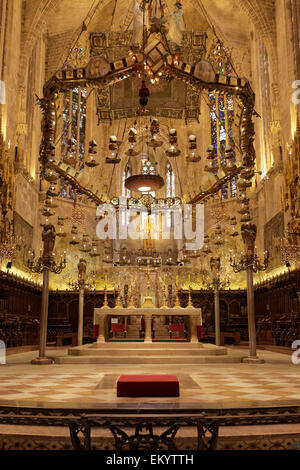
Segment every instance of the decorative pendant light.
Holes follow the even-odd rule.
[[[133,191],[147,192],[159,190],[164,184],[163,178],[159,175],[155,175],[155,164],[148,159],[142,162],[142,166],[141,173],[139,174],[128,177],[125,181],[125,187],[130,190]]]
[[[150,93],[148,88],[147,88],[145,80],[143,78],[141,87],[139,90],[139,100],[140,104],[143,108],[148,104],[148,100]]]

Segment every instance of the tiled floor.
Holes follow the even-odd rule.
[[[259,351],[260,356],[266,360],[265,364],[207,364],[191,366],[162,367],[155,365],[138,366],[134,365],[123,366],[95,365],[62,365],[38,366],[30,364],[30,360],[36,356],[36,352],[28,352],[8,357],[8,364],[0,366],[0,405],[38,406],[55,407],[61,406],[70,407],[98,407],[105,404],[146,402],[154,404],[173,403],[180,405],[189,405],[201,408],[266,406],[273,405],[300,405],[300,367],[292,364],[289,356],[269,351]],[[118,376],[124,373],[176,373],[180,382],[181,394],[180,398],[116,398],[116,383]],[[66,354],[66,350],[49,350],[49,356]],[[235,350],[234,355],[239,351]]]

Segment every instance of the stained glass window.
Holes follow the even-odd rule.
[[[226,160],[224,159],[226,147],[230,145],[234,148],[234,100],[233,96],[219,93],[216,94],[212,93],[209,96],[211,130],[211,143],[215,149],[217,157],[213,163],[215,167],[217,165],[221,168],[226,165]],[[236,187],[237,181],[235,177],[231,182],[224,185],[221,191],[221,195],[222,199],[226,199],[236,196]]]
[[[175,184],[174,173],[171,165],[169,161],[168,161],[166,165],[165,177],[166,193],[166,197],[174,197],[175,195]]]
[[[165,174],[166,195],[166,197],[175,197],[175,179],[173,170],[171,165],[169,161],[166,163]],[[166,215],[166,221],[167,227],[171,227],[172,218],[172,214],[169,210]]]
[[[66,90],[63,95],[64,105],[62,115],[61,151],[61,157],[63,161],[67,156],[68,142],[72,138],[74,142],[74,150],[72,154],[75,158],[74,166],[80,170],[84,166],[85,143],[86,117],[86,108],[87,92],[86,88],[79,88],[81,87],[70,90]],[[60,196],[72,199],[75,199],[75,194],[72,187],[66,184],[61,177],[60,184]]]
[[[62,159],[66,158],[67,154],[68,139],[74,139],[75,146],[74,153],[77,168],[81,168],[83,164],[85,149],[86,112],[87,90],[81,87],[68,90],[64,93],[64,107],[62,115],[63,123],[61,143],[61,153]]]

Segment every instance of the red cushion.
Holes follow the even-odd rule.
[[[171,324],[170,327],[170,331],[173,332],[184,332],[185,328],[185,326],[182,322],[182,324],[178,323],[180,324]]]
[[[112,324],[111,327],[111,331],[114,332],[125,332],[125,324]]]
[[[123,375],[118,379],[117,386],[117,396],[120,397],[179,397],[179,383],[178,378],[174,375]]]

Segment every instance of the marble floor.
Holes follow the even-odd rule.
[[[43,407],[94,408],[117,404],[129,404],[134,407],[139,403],[148,403],[154,405],[173,404],[177,406],[188,406],[200,408],[213,408],[300,405],[300,366],[292,365],[290,354],[259,349],[259,356],[265,360],[265,364],[206,364],[162,366],[155,364],[146,365],[70,364],[56,364],[44,366],[31,365],[29,361],[37,356],[36,350],[7,356],[7,365],[0,365],[0,405],[34,406]],[[171,373],[177,375],[180,383],[180,398],[116,398],[116,382],[120,374],[124,374],[154,373],[158,374]],[[67,349],[55,349],[48,349],[48,356],[53,357],[67,355]],[[245,354],[245,349],[229,348],[229,354]]]

